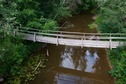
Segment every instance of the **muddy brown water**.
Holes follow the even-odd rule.
[[[114,84],[113,81],[114,81],[112,77],[108,74],[108,72],[110,69],[110,67],[107,59],[107,55],[105,49],[91,48],[84,48],[78,47],[64,46],[58,45],[58,46],[50,44],[48,44],[49,57],[46,58],[48,58],[48,62],[46,64],[46,68],[41,70],[41,72],[36,76],[35,80],[31,81],[30,84]],[[88,24],[93,23],[92,14],[88,13],[81,13],[83,14],[74,15],[73,17],[69,18],[66,20],[71,26],[71,24],[73,25],[69,28],[62,29],[62,30],[74,32],[86,32],[84,33],[91,32],[96,32],[96,30],[94,29],[89,29]],[[42,52],[42,50],[39,51]]]

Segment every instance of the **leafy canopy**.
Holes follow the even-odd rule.
[[[98,26],[98,28],[99,28],[101,32],[105,32],[109,33],[113,32],[114,33],[122,32],[126,32],[126,1],[124,0],[106,0],[102,2],[99,2],[100,10],[97,17],[96,22]]]

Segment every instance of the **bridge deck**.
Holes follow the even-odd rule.
[[[54,31],[46,30],[48,31],[44,30],[43,31],[41,30],[32,29],[28,30],[26,29],[22,29],[20,30],[14,30],[14,36],[17,35],[21,35],[23,36],[22,39],[33,41],[48,43],[59,45],[77,46],[85,47],[89,47],[104,48],[111,48],[109,49],[115,48],[119,46],[124,46],[122,45],[126,44],[126,34],[122,33],[87,33],[75,32],[59,31]]]
[[[52,37],[48,36],[37,35],[31,34],[27,34],[23,33],[25,34],[21,34],[24,35],[24,38],[22,38],[27,40],[40,42],[49,43],[59,45],[63,45],[74,46],[89,47],[105,48],[116,48],[117,46],[121,46],[125,43],[123,42],[121,42],[117,41],[119,42],[113,41],[105,41],[103,40],[104,41],[100,40],[96,40],[98,39],[93,40],[91,39],[85,40],[84,38],[82,39],[74,39],[76,38],[75,36],[73,40],[72,38],[68,38],[64,37],[65,38],[58,36],[60,37],[56,37],[50,36]],[[118,39],[120,39],[119,36]],[[103,39],[106,37],[102,38]],[[87,37],[85,38],[87,39]]]

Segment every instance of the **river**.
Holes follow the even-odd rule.
[[[90,48],[85,48],[78,47],[64,46],[58,45],[58,46],[50,44],[47,45],[47,46],[49,53],[48,60],[46,64],[46,68],[41,70],[41,74],[40,72],[36,77],[35,80],[31,81],[30,84],[114,84],[113,81],[114,81],[112,77],[108,74],[108,72],[110,69],[109,63],[107,59],[106,49]],[[89,32],[93,33],[97,31],[94,29],[89,29],[88,24],[92,23],[93,21],[92,17],[93,15],[89,13],[80,13],[82,14],[74,15],[74,16],[67,19],[66,21],[73,26],[69,27],[71,28],[60,29],[62,30],[74,32],[82,32],[86,33]],[[42,50],[38,51],[41,52],[42,52]]]

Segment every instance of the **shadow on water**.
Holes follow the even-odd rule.
[[[113,84],[113,79],[108,73],[108,72],[110,69],[109,64],[107,60],[107,55],[105,49],[89,48],[74,47],[68,46],[58,46],[49,44],[48,47],[49,54],[48,61],[46,64],[47,67],[44,69],[42,69],[41,73],[37,75],[36,79],[30,82],[30,84]],[[67,29],[61,29],[63,30],[81,32],[96,32],[94,28],[94,30],[89,30],[87,25],[93,21],[92,18],[92,14],[79,14],[81,15],[76,15],[68,19],[74,26],[71,27]]]

